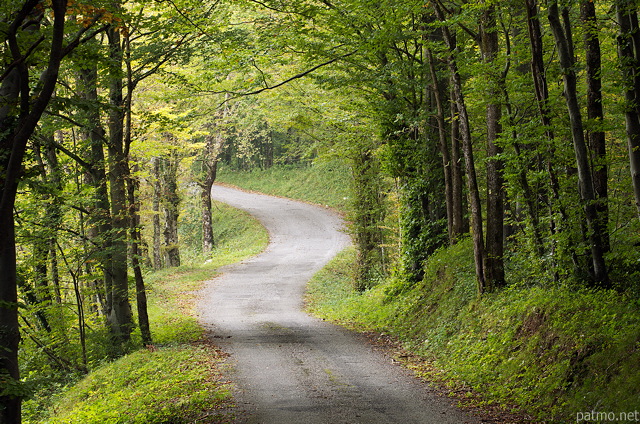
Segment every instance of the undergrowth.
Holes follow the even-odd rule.
[[[55,423],[128,423],[135,424],[201,422],[205,419],[212,423],[215,416],[217,422],[229,422],[230,418],[224,409],[230,401],[230,389],[215,372],[222,357],[205,347],[189,346],[178,346],[154,350],[142,350],[126,356],[112,364],[107,364],[97,369],[66,393],[55,407],[55,416],[48,422]]]
[[[308,309],[315,315],[360,329],[381,331],[397,336],[409,351],[424,358],[426,365],[416,371],[429,379],[445,380],[451,387],[471,387],[481,401],[527,412],[546,422],[571,422],[582,411],[603,411],[621,413],[640,409],[640,312],[635,302],[626,295],[611,291],[599,291],[566,287],[542,288],[535,285],[515,285],[496,294],[477,297],[473,269],[472,247],[468,240],[453,247],[441,250],[431,257],[426,266],[426,276],[422,283],[410,287],[401,279],[391,280],[361,294],[353,290],[353,277],[350,272],[356,254],[351,250],[345,251],[313,278],[307,294]]]
[[[171,423],[219,423],[232,422],[233,412],[229,383],[221,379],[220,371],[224,364],[224,355],[209,345],[201,342],[204,330],[200,326],[195,315],[196,296],[203,283],[216,275],[216,269],[254,255],[263,250],[268,242],[267,232],[256,220],[245,213],[222,204],[216,204],[213,215],[217,246],[208,256],[196,253],[183,255],[188,259],[183,266],[147,273],[146,278],[153,346],[136,350],[116,360],[96,364],[87,375],[79,380],[71,377],[69,384],[52,395],[51,390],[37,391],[24,403],[23,422],[28,423]],[[142,345],[138,329],[132,335],[132,345]]]

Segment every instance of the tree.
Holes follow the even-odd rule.
[[[453,100],[456,104],[458,115],[460,134],[462,141],[462,149],[464,154],[467,179],[467,189],[470,200],[471,222],[471,228],[474,245],[474,252],[475,270],[479,293],[483,292],[486,286],[486,280],[484,266],[485,250],[483,233],[482,209],[477,180],[470,125],[467,109],[462,86],[462,82],[454,54],[456,50],[456,40],[448,27],[443,25],[441,29],[443,34],[444,41],[448,49],[448,53],[446,59],[449,67],[452,80]],[[434,3],[434,11],[438,19],[442,22],[446,21],[443,9],[440,5]]]
[[[625,110],[626,132],[632,182],[638,217],[640,218],[640,99],[640,29],[638,22],[638,8],[636,2],[625,0],[618,0],[614,2],[619,27],[618,48],[626,101]]]
[[[56,85],[61,62],[66,55],[77,46],[88,28],[81,28],[77,35],[65,44],[65,17],[67,10],[67,1],[55,0],[50,2],[53,21],[50,32],[40,29],[40,23],[49,18],[39,7],[40,1],[28,0],[16,5],[12,12],[4,40],[9,46],[9,56],[2,73],[2,84],[0,88],[0,126],[3,130],[0,140],[0,180],[2,184],[0,203],[0,313],[0,345],[4,349],[0,362],[0,370],[5,382],[4,395],[0,397],[0,423],[20,423],[20,398],[23,393],[18,384],[19,374],[17,355],[19,339],[14,220],[13,211],[22,165],[28,142],[48,104]],[[47,63],[37,62],[34,66],[27,60],[46,40],[50,41],[48,47],[43,48]],[[36,86],[31,78],[32,72],[40,73]]]
[[[202,230],[203,234],[202,249],[204,253],[209,253],[215,245],[215,241],[212,224],[212,210],[211,191],[217,176],[218,163],[227,137],[224,129],[225,121],[228,116],[230,110],[229,106],[226,102],[220,111],[215,112],[215,121],[209,125],[213,127],[211,130],[212,133],[205,136],[205,146],[200,163],[204,175],[198,182],[201,189],[202,215]]]
[[[587,137],[593,171],[594,195],[596,199],[595,207],[598,218],[596,225],[596,231],[602,234],[603,251],[610,252],[610,245],[608,229],[609,225],[608,188],[608,170],[605,132],[603,128],[604,112],[602,89],[602,78],[601,53],[595,5],[593,1],[583,0],[580,4],[581,21],[583,28],[583,36],[585,48],[585,59],[587,94],[587,102],[586,106],[588,122],[587,127]]]
[[[584,129],[581,110],[578,99],[571,24],[568,18],[568,11],[564,8],[562,22],[557,1],[553,0],[548,3],[548,16],[551,28],[555,39],[563,75],[564,91],[571,128],[571,132],[577,165],[579,182],[579,190],[586,218],[592,258],[592,269],[594,282],[604,287],[609,285],[608,273],[604,257],[605,250],[603,242],[601,223],[596,206],[596,197],[594,191],[593,180],[586,142],[584,136]]]
[[[496,16],[496,6],[490,2],[485,8],[481,17],[479,38],[482,57],[487,66],[487,78],[489,86],[487,94],[488,100],[486,107],[487,135],[487,161],[486,165],[487,181],[486,243],[486,249],[484,261],[485,285],[483,290],[494,291],[505,284],[504,265],[504,181],[502,173],[504,165],[501,158],[502,148],[498,141],[502,132],[502,110],[503,106],[501,85],[503,86],[506,75],[498,70],[496,64],[499,51],[498,31]]]
[[[109,44],[109,101],[110,105],[108,123],[108,156],[110,197],[112,226],[110,245],[110,272],[112,276],[112,283],[107,294],[107,317],[111,325],[112,332],[117,341],[121,343],[128,340],[133,327],[131,306],[129,302],[129,295],[127,249],[127,234],[130,222],[128,216],[126,182],[129,178],[128,147],[125,143],[124,119],[126,114],[123,83],[123,70],[124,52],[120,32],[124,28],[114,23],[107,32]],[[119,12],[119,4],[116,4],[116,12]]]

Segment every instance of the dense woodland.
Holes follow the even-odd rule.
[[[246,170],[336,158],[347,161],[353,174],[349,224],[358,252],[357,283],[361,291],[392,275],[410,286],[424,278],[424,260],[441,248],[472,237],[478,297],[521,282],[545,287],[566,286],[619,291],[637,303],[640,287],[640,36],[637,2],[628,0],[464,1],[268,0],[211,1],[173,0],[150,2],[134,0],[67,1],[3,0],[0,6],[2,68],[0,74],[0,325],[0,423],[19,423],[21,401],[34,385],[54,375],[88,372],[94,364],[152,342],[146,307],[144,274],[149,270],[178,266],[185,251],[196,251],[205,259],[217,240],[211,229],[210,191],[219,165]]]

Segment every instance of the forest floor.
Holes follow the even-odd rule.
[[[498,411],[456,406],[460,399],[445,396],[443,391],[414,377],[409,370],[400,366],[397,358],[411,359],[406,355],[398,355],[399,347],[389,338],[373,334],[359,334],[311,317],[303,312],[303,297],[307,281],[336,254],[349,244],[349,239],[341,230],[342,223],[339,217],[328,209],[288,200],[216,186],[213,191],[213,199],[247,211],[260,220],[270,233],[270,246],[260,255],[222,270],[222,275],[208,282],[201,293],[199,304],[199,319],[209,332],[209,337],[229,355],[232,369],[228,378],[236,383],[235,397],[238,408],[238,422],[255,423],[272,423],[297,422],[309,424],[318,423],[436,423],[442,424],[522,422],[524,417],[506,415]]]

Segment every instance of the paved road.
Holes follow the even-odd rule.
[[[454,424],[478,422],[449,405],[449,401],[437,397],[426,387],[363,341],[361,336],[309,316],[302,311],[304,287],[311,276],[349,243],[348,237],[340,231],[342,223],[338,216],[325,209],[289,200],[248,193],[215,185],[212,191],[213,198],[249,212],[260,220],[270,233],[270,243],[266,251],[256,257],[226,268],[221,276],[208,283],[201,297],[199,308],[200,319],[209,330],[216,344],[231,354],[235,369],[231,379],[236,382],[239,390],[236,396],[242,413],[241,422],[267,424],[413,423]]]

